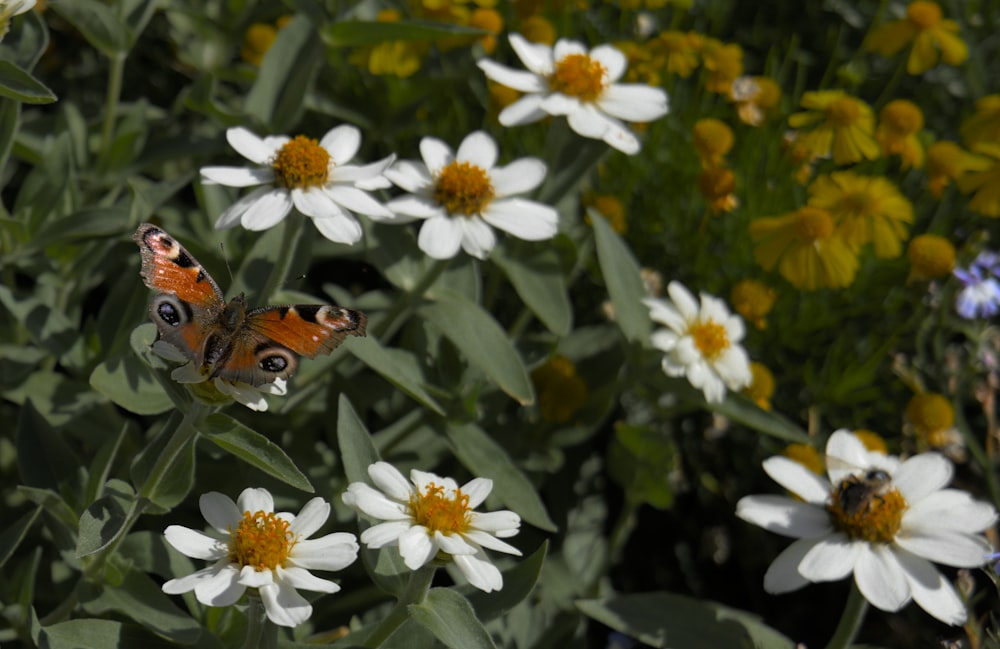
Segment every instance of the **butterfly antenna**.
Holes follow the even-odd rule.
[[[219,245],[221,255],[225,263],[227,271],[229,275],[229,280],[230,286],[235,280],[234,275],[231,268],[230,261],[227,254],[226,254],[224,242],[220,242]]]

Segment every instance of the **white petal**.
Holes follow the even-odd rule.
[[[662,299],[649,297],[642,299],[642,303],[650,309],[650,315],[651,319],[667,326],[674,332],[678,333],[686,331],[687,327],[687,320],[672,304]]]
[[[339,166],[347,163],[354,157],[360,148],[361,142],[361,133],[356,127],[349,125],[340,125],[327,132],[318,144],[330,154],[332,162]]]
[[[440,172],[443,168],[454,160],[451,149],[446,143],[439,139],[431,137],[422,138],[419,146],[422,158],[432,176]]]
[[[320,529],[326,521],[329,516],[332,506],[321,497],[316,497],[309,500],[303,507],[300,512],[291,523],[288,530],[295,534],[301,539],[307,539]]]
[[[897,611],[910,600],[909,583],[900,564],[888,546],[881,544],[865,545],[864,550],[859,553],[855,566],[855,581],[861,593],[875,607],[885,611]]]
[[[413,218],[426,219],[434,217],[448,218],[446,209],[434,200],[430,198],[414,194],[408,194],[391,200],[385,205],[389,210],[397,215],[401,215],[411,219]]]
[[[750,360],[745,350],[740,346],[731,346],[721,352],[712,363],[713,370],[718,374],[729,389],[734,391],[739,390],[749,385],[752,381],[752,374],[750,368]]]
[[[434,542],[439,549],[444,552],[451,555],[461,555],[476,554],[478,547],[470,543],[460,535],[456,533],[445,534],[439,531],[434,531]]]
[[[274,504],[273,497],[267,489],[261,488],[247,488],[242,491],[237,500],[236,504],[238,509],[242,512],[246,512],[255,513],[261,511],[268,513],[274,512]]]
[[[401,160],[394,163],[389,169],[385,170],[384,174],[391,182],[407,192],[416,193],[421,193],[433,185],[433,178],[426,165],[421,162],[406,160]]]
[[[816,474],[798,462],[783,456],[774,456],[765,460],[762,464],[765,471],[773,480],[790,492],[798,496],[808,503],[821,506],[826,503],[831,491],[831,485],[824,477]]]
[[[488,549],[518,556],[522,556],[522,552],[515,547],[505,542],[498,539],[492,535],[482,531],[476,530],[469,530],[463,534],[471,541]]]
[[[412,526],[398,537],[399,552],[405,563],[411,570],[415,570],[430,561],[436,555],[438,548],[433,542],[426,528],[419,526]]]
[[[232,583],[240,572],[227,560],[223,560],[189,575],[179,578],[169,580],[162,585],[163,592],[169,594],[180,594],[195,590],[204,583],[209,583],[205,592],[213,592],[226,589],[228,584]],[[233,601],[243,594],[241,588]],[[210,603],[199,599],[204,603]]]
[[[211,527],[222,534],[228,535],[232,527],[236,526],[243,516],[242,512],[231,498],[218,492],[207,492],[199,497],[199,507],[202,514]]]
[[[245,229],[259,231],[269,229],[281,221],[290,211],[292,207],[292,202],[290,194],[286,189],[272,188],[259,196],[256,201],[249,205],[239,220]]]
[[[355,536],[350,533],[338,532],[314,539],[298,541],[293,548],[290,557],[291,564],[305,569],[326,570],[341,570],[353,563],[357,557],[359,549]]]
[[[400,501],[407,501],[414,494],[414,490],[407,478],[392,465],[386,462],[379,461],[369,466],[367,470],[369,476],[378,488],[390,497]]]
[[[997,513],[991,504],[974,500],[967,492],[951,489],[944,489],[930,494],[916,503],[910,505],[903,518],[903,528],[908,530],[929,529],[949,529],[953,531],[974,534],[983,531],[994,524],[997,519]]]
[[[868,545],[862,542],[852,542],[843,534],[837,533],[821,539],[803,558],[798,567],[800,574],[807,579],[814,582],[833,581],[841,579],[852,573],[858,554]]]
[[[263,196],[273,191],[273,187],[269,185],[254,190],[245,196],[242,197],[221,213],[215,224],[215,229],[224,229],[233,227],[239,224],[244,213]]]
[[[831,483],[836,486],[845,478],[856,473],[860,470],[869,468],[869,453],[858,438],[850,431],[846,429],[839,429],[833,433],[827,441],[825,453],[827,458],[827,469]]]
[[[685,322],[692,322],[696,320],[700,312],[699,304],[692,293],[682,284],[677,281],[671,281],[668,285],[667,290],[671,300],[677,311]]]
[[[737,517],[776,533],[795,538],[815,538],[828,535],[832,532],[829,516],[823,509],[782,496],[768,495],[756,495],[741,498],[737,505],[736,513]]]
[[[392,212],[364,191],[347,185],[331,185],[323,189],[324,193],[336,203],[350,211],[362,214],[387,218],[392,216]]]
[[[947,624],[959,626],[966,620],[967,612],[963,602],[947,579],[928,561],[904,551],[898,551],[897,557],[903,569],[914,601],[922,608],[936,618]]]
[[[351,183],[362,189],[368,190],[388,188],[391,184],[387,183],[384,174],[392,165],[396,158],[394,153],[380,160],[366,165],[348,165],[344,164],[336,166],[330,173],[329,182],[336,183]]]
[[[675,349],[679,340],[677,334],[666,329],[656,329],[651,335],[650,339],[651,343],[655,348],[665,352],[670,352]]]
[[[248,168],[216,166],[200,168],[201,180],[203,184],[215,184],[232,187],[246,187],[274,183],[274,170],[269,167],[252,169]]]
[[[938,563],[958,567],[974,567],[982,565],[984,556],[993,550],[984,537],[966,535],[946,529],[930,530],[914,530],[902,528],[894,540],[899,546],[917,555]]]
[[[461,244],[466,253],[480,259],[485,259],[496,245],[496,238],[494,232],[486,222],[477,217],[455,218],[462,231]]]
[[[640,84],[613,84],[596,101],[597,106],[606,113],[616,118],[631,122],[649,122],[666,115],[669,109],[667,95],[662,89]]]
[[[307,216],[324,218],[344,215],[344,210],[340,208],[326,192],[319,188],[300,189],[296,188],[291,191],[292,202],[298,211]]]
[[[268,618],[274,623],[280,626],[294,627],[308,620],[312,612],[312,607],[289,583],[279,582],[259,589],[260,596]]]
[[[362,238],[363,231],[357,219],[345,212],[339,215],[330,217],[317,217],[312,219],[313,224],[324,237],[333,242],[352,245]]]
[[[304,568],[294,566],[286,568],[276,567],[276,583],[287,582],[288,585],[296,589],[301,589],[315,592],[334,593],[339,591],[340,587],[335,583],[331,581],[317,577]]]
[[[343,497],[346,504],[370,517],[381,520],[401,520],[410,518],[408,506],[396,499],[391,499],[381,492],[364,483],[356,482],[349,485],[347,493]],[[349,494],[351,498],[349,503],[347,498]]]
[[[199,602],[212,606],[229,606],[238,601],[245,591],[245,587],[238,582],[239,572],[233,564],[226,564],[214,576],[200,581],[194,588],[195,595]]]
[[[508,510],[500,510],[498,511],[481,513],[477,512],[472,513],[470,524],[473,529],[480,530],[502,537],[507,537],[515,535],[519,529],[521,522],[520,516],[513,512]]]
[[[258,570],[252,566],[247,565],[241,568],[239,576],[239,582],[245,586],[253,588],[258,588],[269,585],[274,583],[274,574],[270,568],[266,568]]]
[[[490,592],[501,589],[503,584],[501,573],[488,559],[482,551],[474,555],[454,555],[453,561],[471,585],[485,592]]]
[[[613,46],[605,44],[603,44],[593,48],[589,53],[589,57],[599,62],[605,67],[607,76],[609,82],[614,82],[622,76],[627,68],[627,58],[620,50]]]
[[[228,555],[228,544],[224,541],[209,536],[200,532],[179,525],[170,525],[164,531],[166,541],[177,550],[188,557],[209,560],[217,560]]]
[[[798,572],[798,566],[805,555],[818,543],[820,539],[801,539],[796,541],[778,555],[772,562],[765,574],[763,586],[766,592],[773,594],[786,593],[800,588],[810,582]]]
[[[234,127],[227,129],[226,138],[231,147],[241,155],[257,164],[263,165],[268,163],[282,145],[287,142],[289,138],[270,138],[262,139],[244,127]]]
[[[938,453],[923,453],[909,458],[903,462],[892,476],[893,484],[910,504],[914,504],[931,493],[937,491],[947,485],[953,477],[954,468],[951,462]]]
[[[487,478],[478,477],[471,480],[461,487],[461,491],[468,496],[468,509],[474,509],[484,502],[493,488],[493,481]]]
[[[510,198],[491,202],[481,214],[482,219],[487,223],[523,240],[538,241],[552,238],[558,232],[558,212],[552,207],[526,199],[516,198]]]
[[[360,538],[363,543],[370,548],[375,549],[398,544],[399,537],[413,526],[410,520],[395,521],[387,522],[375,525],[363,531]]]
[[[547,88],[547,84],[537,75],[531,72],[513,69],[488,59],[481,59],[476,65],[483,71],[487,78],[499,84],[521,92],[536,93],[544,92]]]
[[[437,216],[427,219],[421,227],[418,237],[418,247],[429,256],[436,259],[448,259],[454,257],[461,247],[463,231],[455,219],[445,216]]]
[[[548,77],[554,70],[555,55],[552,48],[542,43],[532,43],[519,34],[511,33],[508,38],[511,47],[528,70],[542,77]]]
[[[583,111],[585,105],[581,102],[579,98],[558,93],[552,93],[545,96],[541,101],[539,109],[550,115],[561,116],[569,116]],[[599,138],[604,129],[602,127],[588,134],[578,131],[577,132],[588,137]],[[583,128],[587,128],[586,123]]]
[[[455,160],[461,162],[467,162],[475,165],[488,172],[495,166],[498,155],[497,143],[489,135],[482,131],[475,131],[466,136],[461,143],[455,156]]]
[[[544,101],[544,95],[533,94],[522,97],[502,110],[497,117],[500,124],[506,127],[523,125],[535,122],[549,115],[541,107]]]
[[[537,158],[521,158],[501,167],[494,167],[490,172],[490,179],[498,197],[504,197],[531,191],[540,185],[546,176],[547,168],[544,162]]]
[[[582,54],[589,55],[588,51],[581,42],[563,38],[557,41],[553,47],[552,52],[552,56],[555,61],[560,61],[567,56],[571,54]]]

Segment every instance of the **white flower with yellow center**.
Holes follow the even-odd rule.
[[[991,548],[981,532],[994,524],[998,515],[991,504],[974,501],[967,492],[945,488],[952,478],[953,464],[937,453],[918,454],[902,461],[866,450],[861,441],[847,430],[838,430],[828,440],[826,450],[828,479],[783,456],[770,457],[762,464],[768,475],[796,497],[763,495],[743,497],[737,504],[737,517],[774,532],[797,539],[774,560],[764,577],[764,589],[772,594],[793,591],[810,582],[835,581],[852,575],[860,592],[875,608],[896,612],[912,599],[934,617],[950,625],[961,625],[967,617],[963,602],[947,579],[930,562],[968,568],[982,565]]]
[[[331,241],[348,244],[356,243],[362,237],[362,228],[354,214],[363,214],[375,220],[389,219],[393,214],[366,192],[391,186],[382,173],[393,163],[394,155],[364,166],[348,164],[360,148],[361,135],[357,127],[342,125],[331,130],[319,141],[303,136],[270,136],[261,138],[241,126],[228,129],[226,135],[229,144],[240,154],[258,166],[253,168],[207,166],[200,170],[202,183],[239,187],[261,186],[240,199],[221,214],[216,223],[217,230],[240,225],[249,230],[266,230],[279,223],[293,208],[310,217],[321,234]]]
[[[15,16],[25,13],[33,8],[36,4],[36,0],[8,0],[4,1],[0,1],[0,41],[8,33],[11,19]]]
[[[515,196],[533,190],[544,181],[546,165],[538,158],[521,158],[503,166],[497,166],[498,150],[495,141],[484,132],[475,131],[464,138],[456,154],[441,140],[427,136],[421,140],[420,149],[423,162],[401,160],[385,172],[385,176],[409,194],[390,200],[386,206],[396,215],[396,222],[424,219],[418,238],[418,246],[428,255],[437,259],[447,259],[456,255],[460,248],[476,258],[484,259],[497,244],[492,226],[521,239],[535,241],[552,238],[557,232],[558,212],[550,206]]]
[[[202,495],[199,502],[202,515],[220,537],[212,536],[182,526],[170,525],[164,532],[167,541],[180,552],[190,557],[215,562],[208,567],[184,577],[167,581],[161,588],[167,594],[181,594],[193,590],[198,601],[208,606],[228,606],[236,603],[248,588],[256,588],[270,621],[282,626],[296,626],[308,620],[313,608],[297,589],[329,593],[341,590],[336,583],[313,576],[308,570],[342,570],[356,559],[359,548],[354,535],[349,533],[334,533],[312,540],[307,538],[320,529],[330,514],[331,506],[321,498],[313,498],[304,506],[298,516],[285,512],[275,513],[273,498],[265,488],[248,488],[241,493],[236,503],[222,493],[210,492]]]
[[[411,473],[412,484],[393,466],[385,462],[378,462],[368,467],[368,473],[378,490],[363,482],[351,483],[343,496],[344,503],[371,518],[383,521],[362,532],[361,541],[373,549],[396,545],[407,567],[416,570],[436,558],[450,558],[473,586],[487,592],[502,589],[502,574],[485,555],[484,548],[521,556],[520,550],[499,539],[516,535],[520,525],[520,516],[508,510],[485,513],[472,511],[484,501],[492,489],[492,481],[484,478],[475,478],[459,488],[454,480],[414,469]]]
[[[744,323],[739,316],[731,314],[723,301],[710,295],[702,294],[700,304],[682,284],[674,280],[668,287],[669,301],[656,298],[646,298],[642,301],[649,309],[653,320],[668,327],[654,332],[651,338],[653,345],[666,353],[662,361],[663,372],[672,377],[686,376],[693,387],[702,390],[707,402],[720,402],[725,398],[726,389],[739,390],[749,385],[752,380],[749,359],[744,349],[738,344],[745,334]]]
[[[516,70],[487,59],[479,60],[478,65],[490,80],[526,94],[500,112],[498,119],[503,126],[513,126],[535,122],[547,116],[566,116],[569,126],[581,136],[600,140],[631,156],[640,150],[640,142],[622,121],[647,122],[660,118],[668,112],[668,96],[662,89],[642,84],[616,84],[626,71],[627,59],[621,51],[609,45],[600,45],[588,51],[581,43],[564,39],[557,41],[554,47],[530,42],[518,34],[511,34],[508,39],[514,51],[528,70]]]

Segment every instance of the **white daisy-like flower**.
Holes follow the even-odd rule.
[[[5,1],[0,1],[0,42],[8,32],[10,27],[10,22],[13,17],[24,13],[32,9],[36,4],[36,0],[9,0]]]
[[[368,466],[368,474],[378,489],[361,482],[351,483],[342,497],[345,504],[374,519],[385,521],[362,531],[361,542],[374,549],[396,545],[407,567],[416,570],[436,558],[450,558],[473,586],[487,592],[502,589],[502,574],[485,555],[484,548],[521,556],[520,550],[499,539],[516,535],[520,525],[520,516],[508,510],[480,513],[472,511],[484,501],[492,489],[492,481],[485,478],[475,478],[459,488],[454,480],[414,469],[409,482],[396,468],[384,461]]]
[[[521,125],[537,121],[548,115],[558,116],[565,115],[570,127],[581,136],[601,140],[630,156],[641,150],[639,140],[621,121],[647,122],[660,118],[668,112],[668,96],[662,89],[643,84],[623,84],[615,83],[626,73],[627,57],[611,45],[600,45],[588,51],[580,42],[561,39],[552,47],[544,44],[531,43],[519,34],[510,34],[508,41],[528,71],[516,70],[483,58],[477,63],[490,80],[526,94],[504,109],[497,117],[503,126]]]
[[[937,571],[932,562],[958,567],[980,566],[991,549],[981,532],[994,524],[998,515],[991,504],[974,501],[967,492],[945,488],[952,478],[953,464],[937,453],[918,454],[902,461],[867,451],[858,438],[844,429],[830,436],[826,449],[828,479],[785,457],[770,457],[763,464],[769,476],[798,498],[770,495],[746,496],[737,503],[737,517],[779,534],[797,539],[774,560],[764,577],[764,589],[772,594],[795,590],[810,582],[835,581],[853,575],[859,591],[875,608],[896,612],[912,599],[935,618],[955,626],[967,619],[964,604],[947,579]]]
[[[419,144],[423,162],[401,160],[384,173],[395,185],[410,193],[388,201],[387,206],[395,215],[397,223],[424,218],[418,237],[418,246],[428,255],[437,259],[447,259],[456,255],[460,248],[470,255],[483,260],[495,246],[496,239],[492,226],[519,238],[531,241],[549,239],[557,233],[558,212],[550,206],[515,196],[535,189],[544,179],[547,166],[538,158],[521,158],[503,166],[497,166],[498,150],[495,141],[483,131],[475,131],[464,138],[455,155],[441,139],[424,137]]]
[[[301,624],[311,616],[312,606],[296,590],[300,589],[333,594],[341,589],[336,583],[312,575],[311,570],[342,570],[356,559],[359,548],[354,535],[349,533],[334,533],[315,539],[307,539],[322,527],[331,512],[331,505],[318,497],[307,502],[298,516],[285,512],[275,513],[272,495],[264,488],[248,488],[241,493],[236,503],[222,493],[210,492],[202,495],[199,502],[201,511],[207,522],[221,537],[213,536],[181,526],[171,525],[164,532],[167,542],[186,556],[215,562],[208,567],[181,578],[169,580],[161,587],[166,594],[181,594],[193,590],[198,601],[208,606],[228,606],[236,603],[249,587],[257,590],[269,619],[276,624],[289,627]]]
[[[360,148],[361,135],[357,127],[342,125],[332,129],[319,141],[303,136],[270,136],[261,138],[241,126],[228,129],[226,135],[229,144],[239,153],[258,166],[252,168],[211,166],[200,169],[202,183],[239,187],[260,186],[226,209],[215,222],[217,230],[240,225],[249,230],[265,230],[279,223],[293,208],[310,217],[321,234],[331,241],[348,244],[356,243],[362,237],[362,228],[354,214],[363,214],[375,220],[390,219],[393,213],[366,192],[388,188],[390,184],[383,174],[395,158],[394,154],[369,165],[348,165]]]
[[[745,332],[743,320],[738,316],[730,313],[724,301],[708,294],[701,294],[700,304],[682,284],[673,280],[668,286],[669,301],[657,298],[646,298],[642,301],[650,310],[651,319],[668,327],[654,332],[651,338],[653,345],[666,353],[662,361],[663,372],[672,377],[686,376],[692,386],[703,391],[705,399],[710,403],[723,401],[727,389],[738,390],[749,385],[752,380],[748,355],[740,344]]]
[[[172,370],[171,379],[179,383],[192,385],[196,396],[209,403],[228,403],[230,398],[255,411],[261,412],[269,410],[264,394],[285,396],[287,392],[287,381],[279,377],[270,383],[255,386],[243,382],[228,380],[216,377],[208,384],[210,377],[207,371],[201,370],[176,347],[162,340],[156,340],[152,346],[152,351],[164,359],[185,364]],[[217,393],[212,392],[213,386]],[[205,387],[197,385],[204,383]]]

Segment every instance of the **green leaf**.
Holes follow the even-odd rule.
[[[730,393],[722,403],[705,404],[707,409],[725,416],[734,421],[763,433],[788,442],[796,443],[811,444],[812,440],[803,429],[779,413],[763,410],[751,400],[743,395]]]
[[[653,592],[631,595],[616,595],[599,599],[576,601],[577,608],[591,618],[654,647],[666,649],[702,649],[706,647],[773,649],[794,649],[794,642],[761,622],[756,616],[712,602],[665,592]]]
[[[390,41],[432,41],[465,36],[475,38],[488,33],[481,29],[440,22],[408,21],[387,22],[373,21],[340,21],[321,28],[320,33],[325,43],[333,47],[350,47],[377,44]]]
[[[534,401],[534,391],[527,372],[518,352],[496,320],[480,306],[455,293],[448,291],[435,292],[436,302],[423,305],[417,309],[421,315],[436,326],[465,356],[473,366],[477,367],[493,380],[505,392],[524,406]]]
[[[40,507],[36,507],[5,528],[0,535],[0,570],[17,549],[37,519],[42,510]]]
[[[602,217],[593,213],[591,219],[595,236],[598,260],[605,283],[614,308],[615,319],[628,341],[647,344],[652,327],[647,307],[641,301],[647,296],[640,275],[640,267],[628,246],[611,228],[610,224]]]
[[[141,647],[145,649],[164,649],[175,648],[177,644],[153,636],[140,627],[115,621],[96,619],[77,619],[41,627],[32,610],[33,616],[31,631],[36,646],[48,649],[80,649],[84,646],[88,649],[119,649],[127,647]]]
[[[61,524],[65,530],[75,532],[78,523],[77,515],[59,494],[49,489],[42,489],[19,485],[16,489],[17,493],[37,505]]]
[[[553,333],[559,336],[567,336],[572,329],[573,313],[557,252],[551,248],[525,250],[525,247],[512,243],[506,243],[492,250],[490,258],[505,274],[523,301]]]
[[[138,359],[130,354],[124,356],[107,360],[94,368],[89,381],[91,387],[114,403],[136,414],[147,415],[161,414],[173,408],[173,403],[152,371]]]
[[[129,484],[119,480],[112,480],[106,487],[107,495],[90,504],[81,516],[79,523],[79,535],[77,545],[77,557],[83,557],[94,553],[104,548],[117,538],[124,530],[128,509],[133,506],[134,494]]]
[[[297,15],[287,25],[280,30],[276,39],[263,60],[255,83],[248,93],[244,105],[247,114],[277,132],[285,131],[297,122],[304,109],[305,97],[323,58],[323,50],[311,21],[305,15]]]
[[[314,493],[315,489],[306,477],[282,449],[264,436],[232,418],[219,412],[208,417],[198,427],[208,440],[241,460],[263,472],[305,492]]]
[[[465,597],[452,590],[444,588],[434,588],[429,591],[423,602],[409,606],[408,610],[412,619],[425,628],[431,631],[437,639],[452,649],[496,649],[489,634],[476,617],[471,605]]]
[[[185,447],[180,450],[170,469],[157,484],[148,484],[152,477],[153,470],[178,427],[183,424],[180,411],[173,411],[160,430],[153,439],[133,461],[130,471],[132,481],[136,486],[139,493],[145,495],[152,504],[166,511],[174,508],[186,498],[194,484],[195,456],[195,441],[198,435],[191,435]]]
[[[535,488],[526,476],[514,463],[506,451],[481,429],[473,424],[448,423],[445,428],[446,434],[453,447],[455,454],[465,467],[474,475],[491,479],[494,484],[493,492],[502,503],[518,514],[527,522],[543,530],[553,532],[558,529],[548,514]]]
[[[667,509],[673,505],[674,495],[666,468],[674,465],[675,451],[673,444],[666,436],[650,427],[620,423],[615,426],[615,438],[609,446],[608,465],[610,475],[623,489],[627,499],[634,504],[645,503],[659,509]]]
[[[129,37],[127,28],[114,14],[108,6],[94,0],[50,0],[48,7],[56,11],[59,15],[78,29],[89,43],[108,57],[124,54],[129,47]]]
[[[479,620],[486,622],[501,616],[525,599],[532,591],[538,580],[547,553],[548,541],[546,540],[537,550],[528,557],[520,561],[513,567],[503,572],[503,589],[488,594],[471,586],[462,587]]]
[[[8,99],[0,99],[0,169],[5,168],[16,137],[18,133],[20,120],[21,102]]]
[[[0,59],[0,95],[17,101],[32,104],[45,104],[54,102],[57,98],[52,90],[28,72],[9,61]]]
[[[39,413],[30,397],[21,408],[15,428],[15,438],[17,453],[17,462],[23,484],[34,487],[51,489],[57,491],[64,481],[76,475],[77,468],[82,464],[62,435],[56,432]]]
[[[113,463],[123,440],[129,427],[129,423],[124,423],[116,434],[110,436],[99,448],[89,468],[83,496],[83,502],[93,502],[103,490],[106,483]]]
[[[395,386],[429,409],[440,415],[444,415],[444,411],[438,403],[425,389],[426,381],[416,355],[406,350],[384,347],[372,334],[354,341],[347,347],[348,351]]]
[[[338,404],[337,438],[345,473],[349,482],[369,482],[368,467],[380,460],[379,454],[371,439],[369,432],[357,414],[346,395],[340,394]]]

